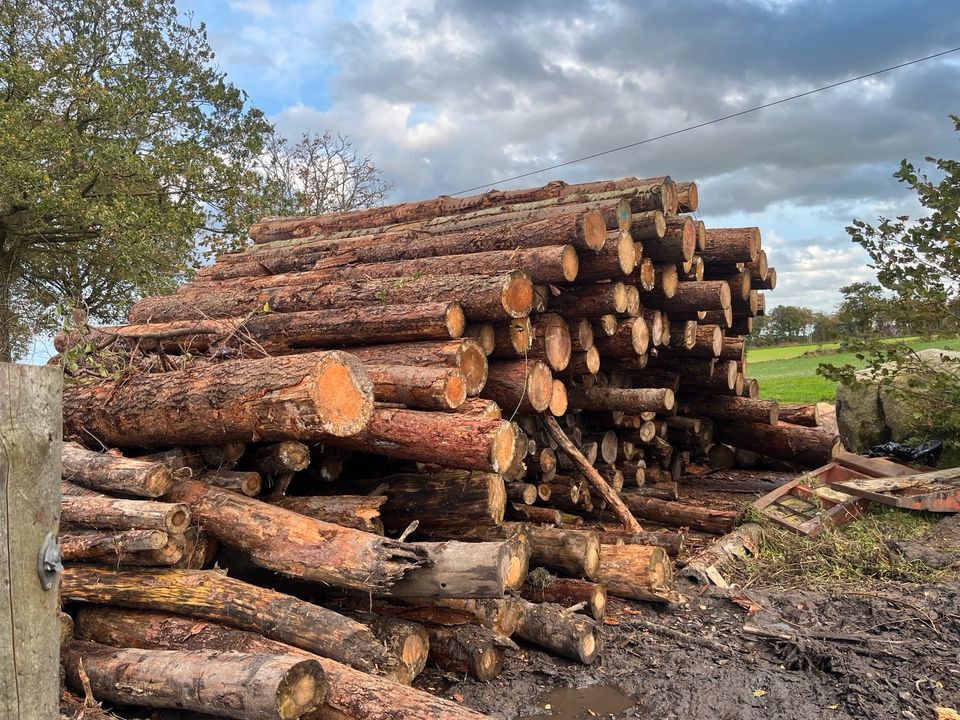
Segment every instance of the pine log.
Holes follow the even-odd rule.
[[[468,337],[472,338],[478,342],[486,355],[490,355],[494,351],[495,343],[494,324],[487,322],[481,323],[468,323],[465,328],[463,337]]]
[[[181,558],[169,567],[180,569],[199,570],[212,566],[214,557],[219,549],[219,544],[216,539],[197,526],[191,526],[183,535],[183,553]]]
[[[469,398],[455,410],[460,414],[496,419],[502,419],[502,411],[498,404],[494,401],[476,397]]]
[[[435,696],[352,668],[330,659],[310,654],[299,648],[258,634],[190,617],[110,607],[87,606],[80,609],[78,615],[78,633],[84,638],[116,646],[160,649],[237,651],[260,655],[285,655],[314,658],[322,666],[328,682],[328,690],[323,707],[309,717],[321,720],[483,720],[487,717]]]
[[[182,536],[170,535],[164,531],[139,529],[123,530],[62,530],[57,537],[62,559],[66,561],[91,561],[109,564],[130,566],[171,564],[179,560],[183,553]]]
[[[595,339],[593,330],[589,320],[584,316],[569,320],[571,340],[571,349],[575,352],[586,352],[594,347]]]
[[[222,469],[229,469],[234,467],[246,451],[246,442],[226,442],[217,444],[204,446],[200,450],[204,463],[211,468]]]
[[[409,407],[430,410],[448,410],[455,409],[466,400],[467,385],[466,380],[460,371],[454,368],[421,367],[400,365],[365,365],[374,387],[374,398],[381,402],[401,404]]]
[[[564,416],[568,409],[568,399],[566,387],[561,380],[555,379],[552,382],[552,390],[551,399],[548,408],[551,414],[556,417]]]
[[[487,381],[481,392],[481,397],[495,401],[499,406],[510,414],[517,412],[537,413],[545,410],[549,407],[553,392],[553,375],[547,364],[538,360],[517,360],[490,362]]]
[[[779,418],[782,422],[809,427],[820,427],[819,411],[817,403],[789,403],[779,405]]]
[[[620,497],[636,516],[662,524],[695,529],[716,534],[723,534],[730,531],[738,522],[739,516],[738,512],[727,510],[716,510],[700,506],[646,497],[630,492],[623,492]]]
[[[75,443],[65,442],[62,446],[62,479],[96,490],[138,497],[156,498],[166,493],[174,483],[174,478],[166,466],[158,462],[147,462],[124,457],[113,453],[101,453],[88,450]]]
[[[814,468],[828,463],[840,451],[840,439],[837,434],[824,428],[805,427],[780,421],[775,425],[752,423],[728,423],[716,424],[715,433],[717,439],[735,446],[753,450],[766,456],[807,467]]]
[[[403,675],[405,671],[398,667],[399,660],[389,654],[366,627],[327,609],[296,598],[230,578],[220,571],[165,570],[147,571],[120,571],[78,565],[66,568],[61,579],[61,597],[65,600],[164,611],[210,620],[257,632],[265,636],[333,659],[364,671]]]
[[[668,388],[619,388],[596,386],[589,389],[572,387],[568,392],[569,403],[572,407],[588,410],[620,410],[630,412],[649,410],[657,412],[670,411],[674,406],[673,392]]]
[[[505,487],[508,500],[529,505],[533,505],[536,501],[538,497],[538,493],[537,486],[529,483],[521,482],[507,482]]]
[[[190,510],[186,505],[148,501],[119,499],[105,496],[95,497],[85,496],[66,496],[61,498],[60,513],[61,524],[89,528],[155,530],[176,534],[182,534],[190,524]]]
[[[670,298],[658,287],[643,296],[643,302],[645,307],[667,310],[671,313],[690,312],[705,310],[723,310],[731,307],[731,297],[729,285],[722,281],[714,281],[692,282],[686,281],[677,283],[675,293]]]
[[[680,555],[684,547],[684,534],[677,532],[664,530],[643,532],[634,534],[620,529],[605,528],[597,533],[602,546],[622,544],[635,544],[661,547],[670,557],[675,558]]]
[[[652,210],[652,211],[633,213],[630,218],[629,232],[634,241],[642,243],[644,240],[653,239],[655,240],[663,237],[666,231],[666,220],[662,210]]]
[[[201,483],[189,480],[178,483],[166,498],[188,504],[205,530],[223,543],[244,550],[255,564],[291,576],[357,590],[385,590],[409,570],[424,563],[423,554],[417,549],[398,542],[318,520],[250,498]]]
[[[172,708],[244,720],[279,720],[295,719],[320,707],[326,695],[327,684],[322,667],[316,660],[280,655],[257,655],[235,652],[130,649],[110,647],[87,641],[67,642],[62,650],[67,683],[78,692],[84,692],[87,685],[100,700],[115,704],[157,708]]]
[[[667,266],[659,265],[660,273],[657,267],[650,258],[641,257],[635,270],[627,279],[629,285],[636,288],[639,293],[651,291],[659,284],[664,287],[664,292],[671,295],[674,291],[677,279],[675,265],[672,271],[668,270]],[[638,252],[642,255],[642,247]]]
[[[595,532],[545,527],[531,526],[528,530],[531,553],[530,564],[546,567],[576,577],[595,578],[599,562],[600,549],[598,537]]]
[[[763,279],[756,279],[752,281],[752,288],[759,290],[775,290],[777,285],[777,273],[775,268],[769,268],[766,277]]]
[[[534,298],[530,313],[541,313],[546,311],[550,303],[551,291],[552,286],[540,284],[534,285]]]
[[[571,354],[571,358],[567,368],[566,375],[573,377],[585,375],[594,375],[600,370],[600,354],[596,346],[585,352],[575,352]]]
[[[378,535],[384,535],[384,526],[380,514],[380,508],[387,500],[386,496],[346,495],[322,496],[290,496],[272,499],[271,503],[299,514],[321,521]]]
[[[739,422],[755,422],[776,425],[779,414],[779,407],[776,401],[757,400],[741,397],[719,395],[689,394],[681,394],[678,399],[678,408],[680,412],[687,414],[693,414]]]
[[[511,569],[523,561],[518,557],[515,545],[506,541],[500,542],[418,542],[409,544],[426,554],[430,565],[410,571],[386,592],[390,597],[445,598],[502,598],[507,588]]]
[[[176,479],[181,479],[196,476],[203,472],[207,466],[202,454],[202,450],[198,448],[175,447],[168,450],[144,455],[138,455],[135,459],[145,462],[158,462],[167,467]]]
[[[529,578],[520,589],[520,597],[532,603],[555,603],[566,607],[575,606],[583,606],[577,611],[599,620],[604,616],[607,602],[606,588],[602,584],[581,580],[557,577],[548,575],[542,576],[538,573],[537,579]]]
[[[593,620],[577,613],[567,612],[562,605],[551,603],[533,603],[523,600],[523,617],[516,633],[518,638],[545,648],[553,652],[586,665],[592,664],[599,655],[601,647],[601,638],[599,628]]]
[[[427,367],[441,367],[457,369],[461,372],[466,380],[467,395],[473,396],[480,392],[487,380],[488,364],[486,354],[478,342],[470,337],[443,342],[424,342],[380,345],[365,347],[351,347],[350,352],[365,363],[372,365],[397,365]]]
[[[571,356],[572,344],[569,326],[562,316],[555,313],[547,313],[534,316],[532,320],[532,328],[533,332],[531,346],[527,354],[528,357],[545,361],[552,370],[561,371],[567,367]]]
[[[678,212],[685,213],[689,213],[696,212],[698,208],[698,189],[695,182],[681,182],[675,184],[677,194],[678,206]]]
[[[596,253],[584,253],[580,259],[580,268],[577,278],[578,282],[586,282],[611,279],[623,275],[628,275],[634,270],[637,260],[636,250],[634,241],[629,232],[618,230],[608,231],[603,247]]]
[[[506,421],[467,415],[398,409],[379,408],[374,410],[367,428],[352,437],[330,437],[325,439],[328,445],[400,458],[438,464],[470,470],[501,472],[510,467],[514,459],[517,431],[516,426]]]
[[[427,662],[429,650],[429,637],[425,628],[418,623],[399,618],[381,615],[378,607],[371,607],[370,598],[364,598],[364,604],[354,607],[349,603],[346,608],[338,607],[342,613],[366,626],[391,654],[400,659],[406,670],[406,675],[400,680],[405,684],[410,684],[423,670]]]
[[[759,227],[747,228],[711,228],[706,230],[706,240],[702,254],[706,262],[719,264],[748,263],[757,260],[761,243]]]
[[[689,350],[695,345],[697,338],[697,331],[698,325],[696,321],[690,320],[676,321],[670,323],[670,342],[668,347],[677,350]]]
[[[617,316],[612,314],[606,314],[597,318],[593,326],[598,339],[602,337],[611,337],[616,334],[619,323]]]
[[[274,476],[306,470],[310,463],[310,452],[308,447],[302,443],[294,441],[286,441],[277,443],[256,447],[247,452],[242,459],[245,466],[263,475]]]
[[[503,322],[493,325],[494,339],[494,348],[489,355],[495,358],[505,358],[526,357],[529,353],[533,345],[533,328],[530,318],[526,317],[512,319],[508,322]]]
[[[622,313],[626,311],[627,305],[627,286],[621,282],[612,282],[608,283],[598,283],[567,288],[560,288],[558,294],[550,298],[550,309],[566,318],[572,319],[580,317],[597,318],[604,315]]]
[[[754,523],[745,523],[713,542],[703,550],[687,560],[680,575],[702,585],[708,585],[712,582],[711,577],[734,558],[758,553],[762,528]]]
[[[685,602],[686,598],[670,589],[673,574],[669,558],[662,548],[655,546],[625,544],[623,545],[604,545],[601,554],[598,581],[605,585],[609,594],[630,599],[657,602]]]
[[[473,623],[493,631],[497,636],[508,637],[513,635],[522,619],[522,606],[518,599],[513,597],[492,599],[457,599],[453,598],[434,600],[407,599],[403,602],[417,606],[430,606],[433,602],[439,607],[460,610],[473,616]]]
[[[201,482],[225,489],[240,493],[249,497],[253,497],[260,494],[262,487],[262,478],[259,473],[251,471],[211,470],[200,475],[197,479]]]
[[[354,357],[335,351],[259,360],[234,361],[174,372],[138,375],[93,386],[71,386],[64,391],[64,427],[66,433],[91,434],[106,443],[134,447],[158,447],[181,444],[203,444],[230,441],[305,439],[314,440],[325,435],[344,435],[356,433],[366,424],[372,411],[372,389],[364,368]]]
[[[601,336],[596,339],[595,345],[601,357],[609,357],[614,358],[635,356],[645,354],[649,345],[649,334],[647,326],[642,317],[633,317],[618,323],[615,333],[609,336]]]
[[[666,231],[662,238],[649,238],[643,242],[643,255],[659,263],[681,263],[692,259],[696,246],[696,227],[693,219],[687,216],[672,216],[666,218]]]
[[[435,665],[444,670],[467,674],[479,680],[490,680],[498,676],[503,670],[504,654],[491,630],[473,625],[442,626],[429,624],[425,626],[429,635],[429,659]]]
[[[552,508],[536,506],[519,505],[513,502],[508,506],[507,515],[514,519],[536,523],[542,523],[559,527],[563,522],[562,512]]]

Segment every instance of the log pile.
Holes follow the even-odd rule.
[[[427,664],[486,680],[497,675],[518,640],[588,665],[602,652],[600,626],[608,595],[660,603],[685,601],[672,587],[672,559],[680,550],[679,527],[723,534],[737,524],[736,514],[682,501],[676,484],[688,463],[748,452],[813,465],[835,453],[837,440],[799,408],[781,416],[777,404],[757,399],[757,383],[748,378],[743,342],[775,281],[756,228],[709,228],[696,218],[697,186],[665,177],[539,187],[302,218],[267,219],[250,228],[251,247],[221,257],[172,295],[136,303],[125,326],[72,328],[55,339],[70,382],[64,394],[65,451],[61,542],[67,566],[60,592],[76,626],[65,646],[66,681],[72,692],[84,693],[80,661],[95,695],[111,704],[176,708],[232,717],[472,718],[478,714],[406,686]],[[252,679],[238,687],[237,671]]]

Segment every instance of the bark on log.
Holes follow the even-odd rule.
[[[308,447],[302,443],[294,441],[285,441],[254,448],[247,452],[243,458],[244,466],[261,474],[271,476],[283,475],[289,473],[299,472],[306,469],[310,463],[310,452]]]
[[[513,502],[508,506],[507,515],[514,519],[536,523],[542,523],[559,527],[563,522],[562,513],[556,509],[538,506],[519,505]]]
[[[630,357],[645,354],[649,345],[649,335],[647,326],[642,317],[634,317],[618,323],[615,333],[609,336],[604,335],[596,339],[595,345],[601,357],[609,357],[613,358]]]
[[[62,446],[62,479],[90,488],[108,493],[117,493],[130,496],[155,498],[167,493],[174,483],[174,478],[166,466],[158,462],[147,462],[123,457],[113,453],[101,453],[88,450],[75,443],[65,442]]]
[[[174,563],[183,556],[183,536],[171,535],[159,530],[62,530],[57,539],[63,561],[91,561],[121,566],[168,565]]]
[[[782,422],[778,422],[775,426],[753,423],[720,423],[715,426],[715,436],[719,441],[753,450],[766,456],[782,460],[806,467],[814,468],[826,464],[840,451],[840,439],[838,435],[824,428],[813,428]]]
[[[529,577],[520,590],[521,597],[532,603],[555,603],[565,607],[581,605],[580,613],[589,615],[599,621],[604,615],[607,602],[606,588],[602,584],[580,580],[547,576],[539,577],[534,582]]]
[[[366,364],[375,365],[398,365],[424,367],[441,367],[457,369],[461,372],[466,380],[467,395],[474,396],[479,393],[486,383],[488,371],[488,363],[486,355],[479,343],[470,337],[444,342],[423,342],[381,345],[364,347],[351,347],[350,352]]]
[[[228,362],[176,372],[136,376],[95,386],[71,386],[64,391],[64,430],[79,435],[90,434],[109,444],[137,447],[158,447],[182,444],[200,444],[233,441],[303,439],[314,440],[328,435],[344,435],[358,432],[366,424],[372,411],[372,388],[363,366],[355,358],[340,352],[323,352],[280,358]]]
[[[602,545],[633,544],[657,546],[662,548],[672,558],[679,557],[684,547],[684,537],[682,533],[664,530],[660,531],[648,531],[635,534],[619,529],[604,528],[604,530],[597,532]]]
[[[630,221],[629,232],[634,241],[641,243],[646,240],[651,239],[655,240],[663,237],[666,231],[666,220],[662,210],[654,210],[645,212],[635,213],[631,214]]]
[[[596,253],[584,253],[580,259],[580,266],[577,278],[578,282],[587,282],[601,280],[608,280],[623,275],[628,275],[634,270],[637,260],[636,248],[632,237],[627,231],[613,230],[608,232],[603,247]]]
[[[528,357],[545,361],[550,368],[555,371],[563,371],[567,366],[571,357],[572,344],[569,326],[562,316],[555,313],[546,313],[535,316],[532,321],[533,334],[531,340],[531,347],[527,354]]]
[[[599,351],[595,346],[584,352],[576,352],[571,354],[571,358],[566,371],[566,376],[575,377],[585,375],[595,375],[600,369],[600,364],[601,360]]]
[[[742,397],[718,395],[695,395],[681,394],[678,399],[678,408],[680,412],[687,414],[703,415],[707,417],[742,422],[755,422],[776,425],[779,414],[779,407],[777,401],[756,400]]]
[[[490,680],[498,676],[503,670],[504,654],[491,630],[473,625],[442,626],[429,624],[425,626],[430,637],[429,658],[434,665],[444,670],[467,674],[479,680]]]
[[[533,329],[532,324],[529,317],[513,319],[506,323],[498,323],[493,325],[494,343],[493,350],[488,354],[495,358],[507,358],[526,357],[531,349],[533,341]]]
[[[418,549],[396,541],[313,519],[294,512],[195,481],[178,483],[167,497],[171,500],[188,504],[205,530],[223,543],[239,548],[248,553],[255,564],[291,576],[357,590],[382,591],[388,588],[408,571],[425,563],[423,553]]]
[[[675,184],[677,194],[678,206],[678,212],[685,213],[689,213],[696,212],[698,208],[698,189],[695,182],[681,182]]]
[[[644,294],[642,299],[645,307],[665,310],[671,313],[693,312],[707,310],[723,310],[731,307],[731,295],[729,285],[722,281],[712,281],[694,282],[686,281],[677,283],[675,292],[670,298],[658,286],[653,291]]]
[[[201,482],[225,489],[240,493],[249,497],[260,495],[263,483],[261,475],[257,472],[249,471],[217,470],[211,470],[200,475],[197,479]]]
[[[545,648],[555,653],[586,665],[592,664],[599,655],[601,648],[601,638],[599,628],[593,620],[576,613],[567,612],[563,606],[551,603],[542,603],[536,604],[521,600],[523,604],[523,617],[515,635],[521,639]]]
[[[545,567],[577,577],[595,579],[599,564],[600,550],[599,541],[595,532],[555,528],[530,526],[528,530],[531,553],[530,561],[532,565]]]
[[[220,571],[164,570],[132,572],[78,565],[66,568],[61,579],[61,597],[65,600],[171,612],[222,623],[259,633],[264,636],[344,663],[361,670],[403,677],[406,671],[399,667],[399,659],[391,656],[366,627],[330,610],[269,589],[262,588],[230,578]]]
[[[260,655],[289,655],[315,658],[322,666],[329,685],[323,707],[310,717],[316,720],[476,720],[489,720],[485,716],[428,693],[398,684],[381,677],[356,670],[330,659],[313,655],[291,645],[267,638],[259,634],[179,615],[104,607],[89,606],[81,608],[78,615],[78,631],[82,637],[115,646],[165,649],[237,651]]]
[[[658,412],[671,411],[674,406],[674,394],[669,388],[620,388],[595,386],[591,389],[571,387],[568,392],[569,406],[585,410],[619,410],[627,412],[653,411]]]
[[[681,575],[702,585],[710,585],[715,574],[735,557],[743,557],[749,554],[757,554],[759,550],[759,543],[763,528],[754,523],[745,523],[715,541],[703,550],[687,560],[682,570]]]
[[[635,493],[623,492],[620,497],[636,516],[662,524],[690,528],[716,534],[723,534],[730,531],[739,520],[739,513],[728,510],[716,510],[705,507],[641,496]]]
[[[537,486],[526,482],[509,482],[505,484],[507,499],[511,501],[531,505],[535,503],[538,497],[538,493]]]
[[[246,451],[246,443],[242,442],[228,442],[220,444],[203,446],[200,451],[202,457],[207,466],[218,469],[229,469],[234,467]]]
[[[706,230],[705,247],[701,253],[708,264],[712,263],[721,264],[748,263],[757,260],[761,243],[759,227],[747,228],[711,228]]]
[[[521,562],[517,557],[515,546],[509,542],[419,542],[410,544],[425,554],[429,561],[429,566],[411,570],[386,593],[389,597],[442,598],[499,598],[504,597],[512,567]]]
[[[508,360],[490,362],[486,384],[480,393],[481,397],[495,401],[504,410],[511,415],[517,412],[535,413],[543,411],[549,407],[553,392],[553,375],[548,366],[539,360]]]
[[[779,405],[779,417],[780,421],[791,424],[809,427],[819,427],[820,423],[818,403],[789,403]]]
[[[114,704],[156,708],[172,708],[244,720],[293,720],[320,707],[326,695],[327,684],[322,667],[316,660],[280,655],[256,655],[234,652],[127,649],[110,647],[87,641],[69,641],[62,650],[67,683],[78,692],[84,692],[87,681],[95,697]]]
[[[559,293],[550,299],[550,310],[570,319],[582,317],[589,318],[597,318],[605,315],[623,313],[627,308],[627,286],[623,283],[618,281],[607,283],[599,283],[559,289]]]
[[[68,497],[61,498],[60,513],[61,524],[92,528],[158,530],[168,533],[182,534],[190,524],[190,509],[184,505],[149,501],[127,500],[108,497]]]
[[[662,238],[649,238],[643,242],[643,254],[658,263],[670,263],[675,264],[690,261],[696,248],[696,227],[693,219],[687,216],[672,216],[666,218],[666,232]]]
[[[466,400],[467,380],[459,370],[452,368],[440,368],[399,365],[365,365],[374,387],[374,398],[380,402],[401,404],[412,408],[430,410],[454,410]]]
[[[377,535],[384,535],[384,526],[380,514],[380,508],[387,500],[386,496],[344,495],[332,496],[288,496],[271,500],[272,504],[311,518]]]
[[[662,548],[656,546],[626,545],[604,545],[602,550],[598,580],[606,586],[609,594],[630,599],[658,602],[685,602],[686,598],[670,589],[673,574],[670,560]]]
[[[365,429],[351,437],[330,437],[325,439],[328,445],[400,458],[444,465],[469,470],[501,472],[512,466],[518,429],[510,422],[475,416],[410,410],[379,408],[373,411],[370,421]]]

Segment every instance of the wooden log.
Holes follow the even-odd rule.
[[[621,282],[612,282],[608,283],[598,283],[567,288],[560,288],[559,293],[551,298],[550,305],[551,312],[555,312],[568,319],[583,318],[598,318],[604,315],[622,313],[626,311],[627,305],[627,286]]]
[[[496,419],[502,419],[502,411],[498,404],[494,401],[476,397],[469,398],[455,410],[460,414]]]
[[[715,428],[715,436],[719,441],[753,450],[766,456],[790,462],[801,466],[814,468],[826,464],[840,451],[840,440],[837,434],[824,428],[812,428],[778,421],[777,425],[770,425],[755,423],[720,423]]]
[[[280,655],[254,655],[236,652],[157,650],[114,648],[87,641],[73,640],[63,647],[63,662],[67,683],[78,692],[84,692],[88,682],[95,697],[111,703],[156,708],[172,708],[246,720],[295,719],[320,707],[326,695],[327,685],[322,667],[316,660]]]
[[[453,598],[433,600],[427,599],[406,599],[405,603],[420,607],[436,605],[440,607],[458,610],[472,616],[471,622],[492,631],[495,635],[507,638],[513,635],[522,619],[522,604],[514,596],[495,599],[457,599]]]
[[[192,617],[111,607],[85,606],[78,611],[78,631],[81,637],[115,646],[157,649],[239,651],[259,655],[283,655],[314,658],[322,666],[328,683],[328,690],[323,706],[312,716],[320,720],[483,720],[488,717],[436,696],[352,668],[330,659],[310,654],[299,648],[250,632]]]
[[[745,523],[715,541],[694,556],[688,559],[681,571],[681,575],[701,585],[709,585],[717,578],[721,569],[734,558],[759,553],[759,544],[763,529],[755,523]]]
[[[443,598],[499,598],[504,596],[512,568],[524,561],[518,557],[515,545],[509,542],[418,542],[410,544],[426,554],[430,565],[407,572],[403,579],[394,584],[387,593],[390,597]]]
[[[750,227],[748,228],[711,228],[706,230],[705,246],[701,253],[708,264],[713,263],[719,264],[749,263],[757,260],[759,254],[761,241],[759,228]]]
[[[533,333],[531,347],[527,354],[528,357],[545,361],[552,370],[561,371],[567,367],[571,356],[572,344],[569,326],[561,315],[554,313],[546,313],[535,316],[532,321]]]
[[[691,260],[696,248],[696,227],[693,219],[688,216],[671,216],[666,218],[666,231],[662,238],[649,238],[643,242],[643,255],[659,263],[682,263]]]
[[[211,470],[200,475],[197,479],[201,482],[225,489],[240,493],[249,497],[253,497],[260,494],[262,487],[262,478],[259,473],[251,471],[217,470]]]
[[[429,658],[431,663],[444,670],[467,674],[479,680],[490,680],[498,676],[503,670],[504,654],[491,630],[473,625],[444,626],[429,624],[425,626],[429,635]]]
[[[508,500],[529,505],[533,505],[538,498],[538,493],[537,486],[529,483],[521,482],[507,482],[505,487]]]
[[[565,384],[561,380],[555,379],[552,382],[552,390],[551,399],[548,408],[551,414],[556,417],[564,416],[568,409],[568,398]]]
[[[63,561],[90,561],[118,565],[160,565],[171,564],[179,560],[183,553],[182,538],[172,537],[160,530],[62,530],[57,539]]]
[[[606,588],[601,584],[582,580],[563,578],[538,573],[536,580],[529,577],[520,590],[521,597],[532,603],[555,603],[565,607],[581,606],[577,612],[588,615],[598,620],[604,616],[607,602]]]
[[[327,609],[278,592],[229,578],[221,571],[165,570],[141,571],[118,571],[107,568],[77,565],[66,568],[61,579],[61,597],[65,600],[170,612],[227,624],[334,659],[366,672],[403,676],[405,672],[399,665],[399,660],[390,654],[363,625]]]
[[[601,638],[599,628],[593,620],[577,613],[567,612],[562,605],[547,602],[533,603],[523,600],[523,613],[522,620],[516,632],[517,637],[545,648],[555,653],[586,665],[592,664],[599,655],[601,647]]]
[[[290,576],[357,590],[385,590],[410,570],[425,562],[422,552],[403,543],[310,518],[289,510],[198,482],[188,480],[177,484],[166,498],[188,504],[205,530],[225,544],[242,549],[255,564]]]
[[[515,318],[507,322],[492,324],[494,337],[494,349],[488,355],[497,358],[527,357],[533,345],[533,327],[529,316],[521,318]]]
[[[64,429],[79,436],[89,433],[109,444],[138,447],[258,440],[317,439],[324,436],[354,434],[366,424],[372,411],[372,389],[364,368],[354,357],[335,351],[259,360],[234,361],[175,372],[139,375],[94,386],[72,386],[64,392]],[[82,479],[71,474],[67,477],[82,483]]]
[[[199,449],[204,462],[207,466],[218,469],[232,469],[244,454],[246,450],[246,443],[234,441],[205,446]]]
[[[134,458],[143,462],[159,462],[168,468],[176,480],[197,476],[206,469],[206,463],[203,458],[201,449],[194,447],[187,448],[178,446],[168,450],[144,455],[139,455]]]
[[[60,517],[62,524],[82,527],[124,530],[132,529],[145,530],[158,530],[168,533],[183,533],[190,524],[190,510],[186,505],[148,501],[119,499],[105,496],[97,497],[66,496],[61,498]]]
[[[669,388],[620,388],[595,386],[591,389],[571,387],[568,393],[569,402],[572,407],[588,410],[620,410],[629,412],[650,411],[661,412],[673,410],[674,404],[674,394]]]
[[[595,532],[545,527],[532,527],[528,528],[531,553],[530,564],[546,567],[575,577],[596,578],[600,552],[599,541]]]
[[[689,213],[696,212],[698,208],[698,190],[695,182],[681,182],[675,184],[678,203],[678,212],[685,213]]]
[[[349,495],[315,496],[290,496],[272,499],[271,503],[299,514],[321,521],[378,535],[384,535],[384,526],[380,514],[380,508],[387,499],[384,495],[369,496],[363,495]]]
[[[628,357],[645,354],[649,345],[649,334],[647,326],[642,317],[635,317],[619,322],[614,334],[609,336],[604,335],[596,339],[595,346],[601,357],[609,357],[613,358]]]
[[[489,355],[493,352],[495,345],[494,327],[492,323],[485,322],[483,323],[468,323],[465,328],[463,337],[469,337],[475,339],[481,346],[485,354]]]
[[[595,343],[595,338],[593,330],[589,320],[585,317],[578,317],[569,321],[571,341],[571,349],[575,352],[586,352],[593,348]]]
[[[177,562],[173,563],[170,567],[180,569],[198,570],[210,567],[213,563],[214,557],[219,549],[219,544],[216,539],[197,526],[191,526],[183,535],[183,554]]]
[[[679,557],[684,547],[684,534],[677,532],[664,530],[643,532],[634,534],[620,529],[605,528],[597,533],[602,546],[622,544],[631,544],[648,545],[660,547],[672,558]]]
[[[374,396],[377,401],[404,405],[409,407],[430,410],[450,410],[455,409],[466,400],[467,384],[466,379],[460,371],[454,368],[419,367],[400,365],[365,365],[374,387]]]
[[[541,415],[541,421],[546,431],[564,451],[576,464],[579,471],[598,494],[610,507],[611,511],[626,528],[631,530],[640,531],[640,527],[630,512],[623,504],[604,479],[581,454],[552,417]]]
[[[637,259],[635,244],[629,232],[620,230],[613,230],[608,232],[603,247],[596,253],[584,253],[580,260],[580,269],[577,279],[581,282],[612,279],[621,275],[629,275],[635,267]]]
[[[553,394],[553,375],[546,363],[536,360],[517,360],[490,362],[487,381],[481,392],[481,397],[495,401],[502,408],[510,414],[517,412],[540,412],[548,408]]]
[[[662,524],[695,529],[716,534],[723,534],[730,531],[738,522],[739,516],[738,512],[727,510],[716,510],[700,506],[645,497],[631,492],[623,492],[620,497],[636,516]]]
[[[541,313],[546,311],[550,304],[551,290],[551,286],[538,284],[534,286],[534,298],[531,310],[532,313]]]
[[[117,493],[129,496],[156,498],[167,492],[174,483],[174,479],[167,466],[156,462],[146,462],[123,457],[114,453],[101,453],[88,450],[75,443],[64,443],[62,447],[62,475],[65,480],[90,488],[108,493]]]
[[[697,333],[698,323],[693,320],[671,321],[669,334],[670,336],[669,348],[680,350],[689,350],[695,345],[697,338]]]
[[[633,240],[639,243],[649,239],[658,239],[663,237],[667,229],[665,216],[661,210],[652,210],[652,211],[633,213],[630,217],[630,225],[628,230]]]
[[[398,409],[378,408],[373,411],[370,421],[365,429],[351,437],[330,437],[325,439],[328,445],[400,458],[438,464],[470,470],[502,472],[513,464],[518,429],[512,423],[496,419],[457,414]]]
[[[571,354],[571,359],[566,372],[568,376],[575,377],[586,375],[594,375],[600,370],[600,354],[598,348],[594,347],[585,352],[575,352]]]
[[[820,423],[818,403],[787,403],[785,404],[779,404],[779,418],[782,422],[809,427],[819,427]]]
[[[537,506],[520,505],[512,503],[508,506],[507,515],[513,519],[556,526],[558,527],[563,524],[562,512],[552,508]]]
[[[753,280],[752,285],[753,288],[759,290],[772,290],[776,289],[777,281],[777,274],[775,268],[769,268],[766,278]]]
[[[263,475],[274,476],[303,471],[310,465],[310,452],[308,446],[294,440],[254,447],[243,456],[243,465]]]
[[[755,422],[776,425],[779,414],[779,407],[776,401],[757,400],[741,397],[720,395],[686,394],[681,394],[678,399],[678,408],[680,412],[687,414],[693,414],[739,422]]]
[[[671,313],[692,312],[704,310],[723,310],[731,307],[731,297],[729,285],[722,281],[714,281],[692,282],[677,282],[675,293],[670,298],[658,287],[643,296],[644,307],[667,310]]]
[[[369,365],[397,365],[440,368],[451,368],[460,371],[466,380],[466,388],[468,396],[476,396],[486,383],[488,371],[488,363],[486,354],[478,342],[470,337],[443,342],[423,342],[381,345],[365,347],[351,347],[350,353]]]
[[[684,596],[670,589],[673,574],[669,558],[662,548],[655,546],[625,544],[623,545],[604,545],[602,549],[598,580],[605,585],[609,594],[630,599],[658,602],[686,602]]]

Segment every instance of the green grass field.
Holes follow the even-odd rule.
[[[839,343],[828,343],[821,345],[813,344],[751,349],[748,353],[748,375],[760,382],[760,398],[787,402],[815,402],[822,401],[833,402],[835,398],[835,384],[816,374],[819,363],[826,362],[837,364],[859,364],[853,353],[833,353],[820,356],[802,357],[804,353],[818,350],[837,350]],[[960,351],[960,339],[920,341],[910,344],[915,349],[940,348]]]

